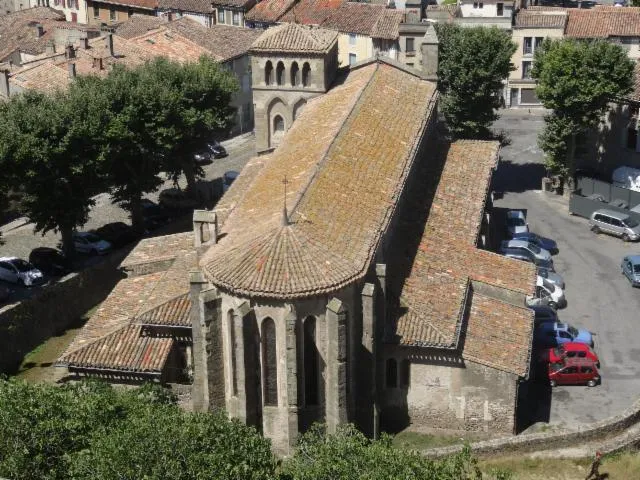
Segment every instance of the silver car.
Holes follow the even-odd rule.
[[[502,242],[501,247],[501,253],[505,253],[507,251],[518,251],[527,252],[537,260],[547,261],[551,261],[552,259],[550,252],[537,246],[536,244],[523,240],[507,240]]]
[[[640,240],[640,223],[636,220],[627,214],[605,209],[601,209],[593,212],[590,217],[589,222],[591,229],[594,233],[598,233],[602,232],[621,237],[625,241],[635,241]]]
[[[28,262],[16,257],[0,257],[0,279],[25,286],[31,286],[43,283],[44,281],[44,277],[41,271]]]
[[[565,288],[565,283],[563,277],[551,269],[541,266],[537,266],[537,275],[545,279],[556,286],[564,290]]]
[[[622,272],[627,278],[630,282],[633,287],[640,286],[640,255],[631,255],[623,258],[621,264],[621,268]]]

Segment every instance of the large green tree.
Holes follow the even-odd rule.
[[[501,92],[503,88],[503,82],[513,68],[511,58],[516,48],[508,32],[494,28],[477,27],[471,28],[463,28],[453,24],[437,23],[436,27],[439,43],[438,89],[442,93],[441,108],[449,128],[453,135],[460,138],[486,138],[491,135],[490,126],[498,117],[496,111],[501,105]]]
[[[622,47],[602,40],[592,41],[583,41],[571,39],[545,40],[541,48],[536,50],[532,75],[537,81],[536,94],[544,106],[553,112],[546,117],[545,129],[538,140],[545,154],[548,169],[569,179],[574,172],[574,160],[577,135],[597,126],[612,101],[628,93],[632,87],[632,76],[634,65]]]
[[[21,209],[35,225],[35,230],[43,234],[51,230],[61,233],[63,250],[70,256],[74,253],[72,234],[73,230],[87,221],[90,209],[94,202],[91,197],[101,190],[102,184],[98,169],[95,137],[100,128],[101,115],[93,102],[63,93],[49,95],[33,92],[27,92],[0,104],[0,169],[3,173],[3,183],[20,189],[22,194]]]

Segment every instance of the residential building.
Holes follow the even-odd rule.
[[[242,27],[248,26],[245,17],[247,12],[255,5],[256,0],[214,0],[213,2],[201,0],[160,0],[160,4],[159,9],[162,15],[168,15],[172,18],[180,18],[185,16],[197,21],[203,25],[208,27],[215,24]]]
[[[399,47],[398,45],[399,27],[403,17],[403,12],[380,5],[365,3],[345,2],[330,16],[323,22],[322,27],[340,32],[338,44],[339,60],[340,65],[352,65],[357,62],[373,57],[377,55],[397,59]]]
[[[457,23],[464,26],[493,26],[503,29],[511,29],[513,16],[515,11],[515,3],[513,0],[509,1],[499,0],[483,0],[463,1],[459,0],[460,17],[457,18]]]
[[[512,33],[512,38],[517,47],[512,57],[512,63],[516,69],[510,72],[506,87],[505,100],[507,107],[526,107],[541,106],[535,92],[536,82],[531,76],[535,50],[541,46],[545,38],[554,39],[563,38],[568,17],[566,9],[549,7],[529,8],[520,10],[516,15]]]
[[[15,12],[26,9],[31,8],[30,0],[0,0],[0,16],[1,16]],[[48,6],[47,4],[42,6]]]
[[[296,0],[262,0],[253,6],[246,16],[247,25],[252,28],[256,28],[265,29],[278,23],[281,17],[287,13],[296,3]]]
[[[139,15],[156,16],[158,11],[158,0],[86,0],[87,10],[87,23],[94,25],[114,25],[127,20],[134,15]]]

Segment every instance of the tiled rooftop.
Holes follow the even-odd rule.
[[[222,227],[224,237],[207,251],[200,263],[205,273],[214,284],[237,293],[261,297],[290,298],[334,291],[362,277],[368,268],[383,233],[386,229],[413,159],[413,150],[432,112],[436,95],[434,84],[380,60],[351,70],[344,81],[324,95],[309,102],[280,145],[270,156]],[[282,226],[282,180],[287,176],[287,201],[290,223]]]
[[[137,265],[152,263],[174,259],[178,255],[187,253],[193,249],[194,241],[193,232],[187,232],[170,235],[147,238],[140,241],[120,265],[123,269]]]
[[[640,37],[640,8],[636,7],[603,7],[601,6],[590,9],[569,9],[565,35],[574,38],[605,38],[615,36],[627,36]]]
[[[162,18],[148,15],[138,14],[134,14],[125,21],[115,26],[114,34],[126,39],[130,39],[147,33],[148,31],[156,29],[169,24],[169,23],[162,19]]]
[[[251,51],[258,52],[288,52],[322,54],[328,52],[337,40],[337,33],[333,31],[322,28],[306,26],[293,23],[286,23],[266,29],[252,45]]]
[[[301,0],[293,6],[286,14],[279,18],[280,22],[300,23],[306,25],[320,25],[342,5],[348,0]]]
[[[533,295],[535,286],[535,271],[534,266],[476,248],[492,173],[497,161],[498,142],[464,140],[456,142],[440,154],[445,159],[425,165],[418,175],[425,179],[438,178],[438,170],[442,168],[437,184],[428,182],[409,193],[409,200],[397,226],[394,238],[399,239],[388,259],[388,274],[392,282],[391,293],[399,298],[397,320],[387,335],[390,341],[404,345],[457,348],[466,305],[474,299],[479,293],[473,291],[472,282],[480,282],[523,295]],[[483,333],[476,329],[466,331],[466,345],[474,345],[474,341],[482,342]],[[491,300],[500,304],[500,311],[528,313],[498,300]],[[528,351],[532,337],[519,330],[525,340],[516,344]],[[502,368],[514,372],[520,368],[514,357],[512,366]]]
[[[246,11],[250,9],[256,2],[256,0],[214,0],[211,2],[212,6],[226,6],[240,8],[244,9]]]
[[[381,17],[379,18],[370,35],[373,38],[392,40],[398,39],[399,33],[399,26],[403,19],[404,15],[401,11],[386,8]]]
[[[373,37],[374,32],[387,35],[379,38],[389,38],[389,36],[395,29],[397,34],[397,26],[393,27],[398,12],[386,14],[387,8],[383,5],[364,3],[347,2],[338,8],[321,26],[344,33],[359,34]],[[382,20],[382,24],[378,29],[378,23]],[[401,19],[399,16],[397,22],[399,25]],[[391,38],[397,38],[397,35]]]
[[[211,14],[213,11],[212,2],[209,0],[159,0],[159,10],[175,10],[183,12],[187,12],[207,14]]]
[[[13,52],[18,49],[27,54],[36,55],[44,53],[48,42],[53,39],[53,34],[57,23],[63,24],[64,17],[61,13],[47,7],[35,7],[8,14],[0,17],[0,61]],[[35,24],[40,23],[43,27],[43,34],[39,39],[36,35]]]
[[[245,16],[245,20],[251,22],[268,23],[276,23],[296,2],[296,0],[262,0],[253,7]]]
[[[174,61],[185,62],[194,62],[204,55],[210,55],[209,51],[197,43],[172,30],[164,28],[150,31],[140,36],[130,39],[129,42],[142,47],[150,52],[154,56],[164,57]]]
[[[191,327],[190,313],[191,305],[190,297],[189,293],[184,293],[167,302],[140,314],[136,319],[136,323],[147,325],[161,325],[174,326]]]
[[[515,17],[515,24],[514,28],[522,29],[527,28],[549,28],[564,29],[568,17],[565,10],[562,9],[540,10],[520,9]]]
[[[118,5],[127,6],[145,9],[154,10],[158,8],[158,0],[105,0],[105,3],[115,4]]]

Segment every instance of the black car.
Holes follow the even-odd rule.
[[[154,230],[172,221],[174,216],[173,212],[147,199],[143,199],[142,204],[144,224],[147,230]]]
[[[119,248],[138,240],[139,236],[135,232],[132,227],[122,222],[114,222],[105,225],[93,231],[96,234],[101,238],[107,241],[115,248]]]
[[[213,142],[208,144],[208,149],[211,154],[215,158],[222,158],[228,156],[228,154],[226,150],[219,142],[215,141]]]
[[[43,247],[39,247],[32,250],[29,256],[29,262],[41,271],[46,274],[54,276],[62,276],[70,273],[73,269],[71,261],[59,250],[53,248]]]
[[[533,311],[535,315],[535,320],[534,320],[536,324],[548,322],[554,322],[559,321],[557,313],[553,308],[547,305],[536,305],[527,307]]]
[[[196,165],[207,165],[212,163],[212,155],[209,151],[200,153],[194,155],[194,161]]]

